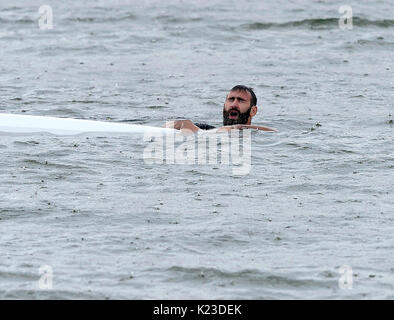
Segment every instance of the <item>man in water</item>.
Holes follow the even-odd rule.
[[[276,129],[260,126],[251,125],[252,118],[255,116],[258,110],[257,103],[257,98],[252,88],[241,85],[234,86],[227,96],[226,99],[223,110],[223,127],[218,128],[217,132],[226,131],[236,129],[254,129],[268,131],[276,131]],[[196,132],[200,130],[208,130],[216,128],[206,124],[194,123],[190,120],[176,120],[174,121],[170,121],[165,124],[165,127],[172,128],[184,131],[189,131]]]

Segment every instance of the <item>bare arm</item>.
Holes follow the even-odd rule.
[[[196,132],[200,130],[200,128],[193,124],[191,120],[176,120],[174,121],[170,121],[166,122],[165,127],[168,128],[173,128],[179,130],[183,132]]]

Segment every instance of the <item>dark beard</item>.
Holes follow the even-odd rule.
[[[247,124],[249,117],[250,117],[251,107],[244,113],[239,113],[239,115],[237,119],[229,119],[229,115],[231,111],[231,108],[229,111],[225,111],[224,107],[223,110],[223,125],[226,126],[234,125],[239,124]]]

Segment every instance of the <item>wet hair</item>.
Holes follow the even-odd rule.
[[[242,85],[236,85],[230,90],[233,91],[246,91],[250,93],[251,95],[251,102],[250,107],[257,105],[257,98],[253,90],[253,88]]]

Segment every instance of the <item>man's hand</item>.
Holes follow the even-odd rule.
[[[175,121],[170,121],[166,122],[165,127],[168,128],[173,128],[185,133],[196,132],[201,129],[199,128],[193,124],[191,120],[173,120]]]
[[[217,130],[217,132],[224,132],[232,130],[255,129],[258,130],[274,132],[277,132],[277,130],[273,128],[261,126],[250,125],[236,124],[238,125],[226,126],[222,127]]]

